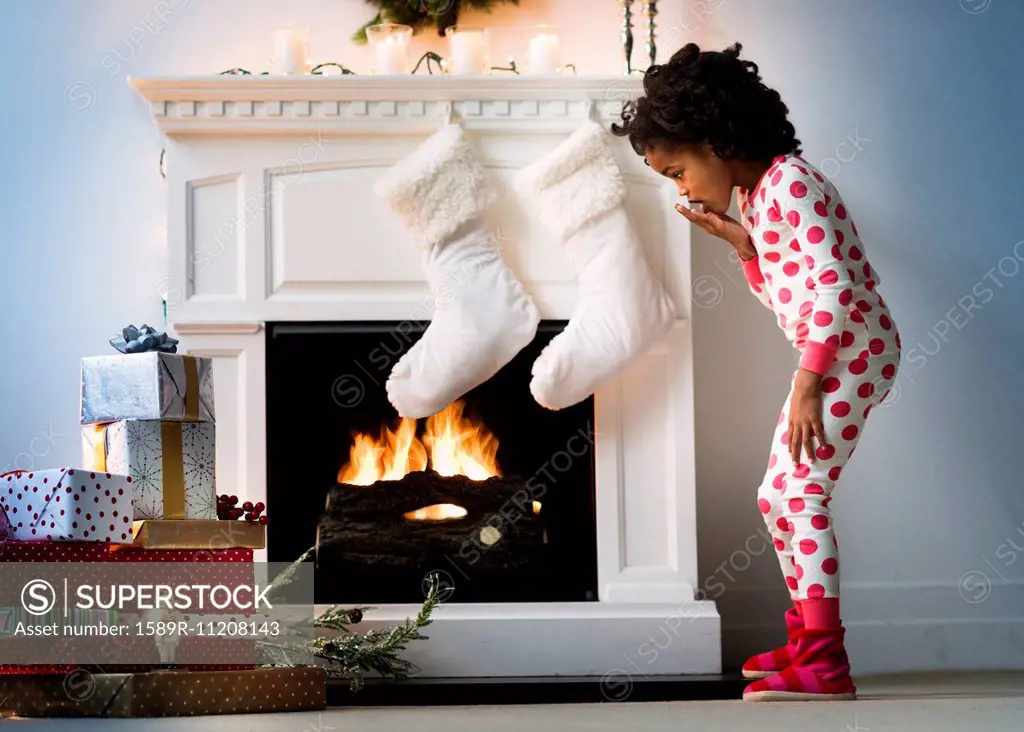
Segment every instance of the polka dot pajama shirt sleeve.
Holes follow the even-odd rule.
[[[751,293],[769,310],[774,310],[765,285],[765,281],[760,268],[760,257],[756,256],[750,260],[744,261],[742,263],[743,272],[746,279]],[[738,196],[741,212],[745,213],[747,208],[746,198],[742,193]]]
[[[836,264],[841,260],[840,244],[844,236],[836,224],[838,220],[847,218],[845,208],[841,203],[829,208],[830,198],[803,166],[792,165],[781,168],[772,178],[766,197],[773,201],[774,216],[791,228],[790,248],[799,247],[803,254],[807,277],[803,283],[795,282],[793,298],[802,297],[802,313],[807,319],[794,327],[795,345],[802,351],[799,367],[821,374],[826,374],[835,359],[840,343],[840,335],[846,324],[846,307],[852,294],[852,279],[846,268]],[[787,262],[782,269],[784,274],[794,276],[801,269],[796,262]]]

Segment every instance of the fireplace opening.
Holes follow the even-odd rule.
[[[533,342],[489,380],[427,419],[400,419],[388,401],[384,386],[392,366],[419,340],[428,324],[373,322],[317,323],[268,323],[267,332],[268,561],[291,561],[316,544],[316,603],[372,604],[421,602],[432,577],[439,581],[445,602],[525,602],[592,601],[597,599],[594,420],[593,397],[564,411],[549,411],[536,403],[529,391],[531,365],[566,323],[545,320]]]

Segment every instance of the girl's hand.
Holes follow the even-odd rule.
[[[791,402],[788,428],[789,436],[788,444],[791,457],[794,465],[800,464],[801,451],[805,452],[810,463],[815,463],[815,452],[812,438],[817,438],[820,446],[827,446],[827,442],[822,423],[823,405],[821,390],[822,375],[800,368],[795,382]]]
[[[714,236],[725,240],[731,244],[742,254],[741,249],[748,246],[753,249],[749,242],[749,236],[742,224],[726,214],[720,214],[709,210],[705,211],[693,211],[681,204],[676,204],[675,208],[683,216],[706,232]]]

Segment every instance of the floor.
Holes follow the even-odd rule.
[[[1024,673],[939,674],[865,678],[858,681],[861,698],[855,702],[767,704],[744,703],[739,701],[581,704],[497,707],[493,706],[358,708],[337,708],[318,713],[147,720],[9,720],[10,728],[30,732],[46,730],[85,732],[124,730],[143,732],[327,732],[364,729],[376,732],[481,732],[608,731],[657,731],[754,730],[761,732],[934,732],[976,730],[1007,732],[1024,728]]]

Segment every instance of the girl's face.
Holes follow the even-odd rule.
[[[646,149],[645,158],[650,167],[676,184],[679,195],[686,196],[690,204],[701,203],[705,208],[724,215],[731,206],[734,183],[731,168],[707,146],[694,147],[690,146],[671,148],[664,145]]]

